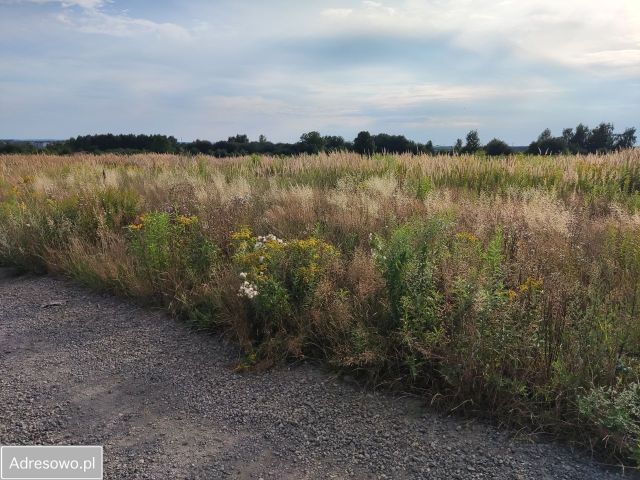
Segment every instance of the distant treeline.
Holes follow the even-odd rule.
[[[302,134],[297,143],[273,143],[261,135],[257,141],[251,141],[247,135],[237,135],[222,141],[197,140],[181,144],[174,136],[156,135],[121,135],[105,134],[80,136],[64,141],[48,143],[45,147],[26,141],[0,141],[0,153],[40,153],[70,154],[79,152],[98,153],[139,153],[143,152],[185,154],[205,154],[220,157],[228,157],[240,155],[262,154],[290,156],[303,153],[314,154],[322,152],[349,151],[365,154],[387,153],[442,154],[455,154],[483,152],[491,156],[511,154],[514,150],[505,141],[495,138],[483,145],[476,129],[466,135],[465,141],[458,139],[453,147],[436,149],[430,140],[423,144],[408,139],[402,135],[377,134],[373,135],[366,131],[360,132],[352,142],[340,136],[324,136],[315,131]],[[544,130],[525,152],[531,154],[603,153],[635,147],[636,139],[636,128],[629,128],[621,133],[615,133],[613,124],[602,123],[593,130],[581,123],[575,128],[564,129],[561,136],[555,138],[549,129]]]

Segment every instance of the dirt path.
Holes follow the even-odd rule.
[[[0,278],[0,444],[102,444],[105,448],[105,479],[255,478],[294,479],[313,478],[558,479],[621,478],[621,474],[603,470],[590,460],[556,445],[539,445],[514,441],[509,434],[484,425],[446,418],[423,409],[417,401],[368,392],[341,382],[311,366],[276,370],[261,374],[236,375],[228,366],[238,357],[234,348],[215,338],[193,332],[163,315],[107,295],[96,294],[50,277],[11,278],[4,272]]]

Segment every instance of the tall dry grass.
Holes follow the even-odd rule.
[[[250,157],[223,159],[161,155],[0,156],[0,262],[29,270],[61,272],[90,285],[160,304],[198,328],[221,330],[234,337],[248,352],[242,368],[293,358],[320,358],[337,369],[348,369],[364,380],[425,391],[433,404],[492,416],[502,421],[579,439],[618,458],[633,461],[640,453],[640,333],[638,311],[640,292],[640,152],[630,151],[601,156],[485,158],[481,157],[385,156],[364,157],[346,153],[288,158]]]

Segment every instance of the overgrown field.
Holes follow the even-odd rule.
[[[162,305],[199,328],[224,330],[245,347],[246,359],[238,368],[258,368],[287,359],[314,358],[378,385],[419,389],[440,407],[488,414],[503,422],[569,437],[623,460],[640,462],[640,153],[636,150],[603,156],[482,158],[474,157],[319,155],[284,159],[252,157],[224,159],[154,155],[132,156],[0,156],[0,263],[32,270],[66,273],[84,283]]]

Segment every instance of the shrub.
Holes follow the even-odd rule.
[[[192,298],[202,286],[206,287],[219,270],[220,262],[220,252],[216,245],[206,238],[197,217],[161,212],[152,212],[141,216],[137,222],[128,226],[129,247],[134,259],[138,274],[142,280],[153,286],[153,291],[161,296],[170,306],[176,301],[182,305],[176,308],[197,316],[201,314],[196,305],[192,305],[195,301],[202,302],[202,299]],[[216,311],[212,305],[205,306],[199,305],[200,310],[204,309]]]
[[[494,138],[485,145],[484,150],[488,156],[504,156],[509,155],[513,153],[511,147],[505,142],[496,138]]]
[[[640,462],[640,383],[635,382],[626,386],[620,387],[597,387],[578,397],[578,408],[585,421],[596,430],[598,437],[604,439],[616,449],[626,456],[630,456]]]
[[[279,337],[286,338],[305,334],[309,327],[303,321],[312,306],[315,290],[327,273],[331,263],[338,257],[338,252],[333,246],[314,237],[285,241],[272,235],[254,236],[247,227],[233,233],[234,249],[233,261],[241,281],[238,294],[248,301],[250,328],[255,344],[267,343]]]

